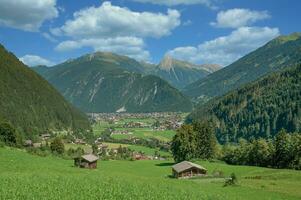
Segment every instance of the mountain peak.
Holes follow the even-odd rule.
[[[160,63],[159,66],[161,69],[170,70],[172,67],[173,69],[173,58],[169,55],[165,55],[163,59]]]

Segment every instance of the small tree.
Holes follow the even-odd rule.
[[[214,158],[216,153],[217,147],[217,141],[215,136],[215,132],[213,128],[209,122],[194,122],[193,125],[193,129],[195,132],[197,147],[196,156],[197,158],[208,159]]]
[[[4,142],[7,145],[11,146],[15,146],[17,143],[17,137],[16,130],[12,127],[10,123],[5,122],[1,122],[0,125],[0,141]]]
[[[180,162],[184,160],[188,160],[194,158],[196,149],[195,132],[193,131],[193,127],[190,125],[184,125],[180,128],[178,129],[176,134],[173,138],[171,148],[174,159],[176,162]]]
[[[62,140],[60,139],[62,138],[57,137],[51,142],[50,147],[50,148],[53,153],[62,154],[64,153],[64,145]]]
[[[93,154],[97,155],[98,153],[98,147],[94,142],[92,145],[92,150]]]

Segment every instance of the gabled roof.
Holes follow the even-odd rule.
[[[98,160],[100,158],[92,154],[86,154],[88,155],[83,155],[81,158],[89,162],[93,162]]]
[[[182,161],[182,162],[176,164],[171,167],[178,173],[184,171],[193,167],[196,168],[206,171],[208,170],[203,167],[197,164],[186,161]]]

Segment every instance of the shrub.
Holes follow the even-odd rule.
[[[235,174],[236,173],[232,173],[229,179],[228,177],[225,181],[224,187],[229,186],[236,185],[237,183],[237,178]]]
[[[57,137],[51,142],[50,147],[51,151],[54,153],[60,154],[60,155],[64,153],[64,145],[62,140],[58,137]]]

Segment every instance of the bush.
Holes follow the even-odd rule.
[[[60,154],[61,155],[63,154],[65,149],[64,150],[64,145],[62,140],[58,137],[57,137],[51,142],[50,147],[51,151],[54,153]]]
[[[12,127],[10,123],[5,122],[1,122],[3,123],[0,123],[0,141],[4,142],[6,145],[11,146],[15,146],[17,143],[17,137],[16,130]]]
[[[235,174],[236,173],[232,173],[229,179],[228,177],[225,181],[224,187],[229,186],[236,185],[237,183],[237,178]]]

